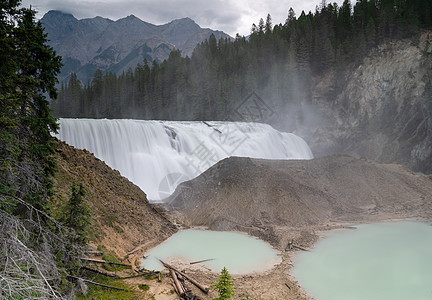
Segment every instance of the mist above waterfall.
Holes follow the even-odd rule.
[[[219,161],[230,156],[236,156],[271,159],[311,159],[313,155],[304,140],[293,134],[280,132],[265,124],[255,123],[223,122],[183,122],[161,121],[122,120],[60,119],[60,129],[57,137],[75,147],[88,150],[140,187],[148,196],[149,200],[160,200],[168,197],[179,183],[194,178]]]

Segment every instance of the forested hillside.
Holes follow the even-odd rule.
[[[190,58],[183,58],[177,50],[171,52],[169,59],[160,64],[147,61],[118,76],[97,71],[90,85],[84,86],[73,73],[68,84],[62,86],[59,97],[53,104],[55,115],[64,117],[125,118],[184,120],[223,120],[235,117],[232,113],[245,97],[255,90],[273,110],[282,111],[295,108],[303,101],[312,101],[311,88],[313,78],[320,76],[333,69],[336,73],[334,90],[327,91],[329,100],[344,87],[346,69],[361,62],[371,49],[385,41],[416,37],[420,29],[432,27],[432,0],[407,1],[403,0],[360,0],[352,7],[350,1],[344,1],[343,5],[321,3],[315,12],[307,14],[303,12],[297,18],[294,11],[290,9],[285,23],[273,26],[270,14],[265,21],[261,19],[257,25],[252,24],[250,39],[238,36],[233,42],[227,39],[218,40],[213,36],[197,47]]]

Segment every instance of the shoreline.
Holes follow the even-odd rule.
[[[204,232],[227,233],[237,234],[262,243],[270,249],[262,249],[274,252],[271,257],[265,259],[258,265],[254,265],[251,271],[231,271],[229,265],[227,268],[231,275],[242,276],[260,275],[272,270],[283,262],[283,252],[269,243],[257,237],[245,232],[237,231],[217,231],[199,226],[197,227],[185,228],[181,229],[165,240],[158,244],[144,251],[144,256],[152,256],[156,258],[155,254],[151,255],[149,254],[155,249],[168,243],[170,239],[174,237],[175,235],[185,231],[200,231]],[[184,269],[207,271],[219,276],[221,270],[213,270],[214,266],[210,266],[205,262],[191,264],[191,262],[198,261],[203,257],[188,257],[184,254],[176,254],[162,259],[171,264],[180,264]],[[208,256],[216,257],[211,259],[211,261],[221,259],[216,255],[209,254]],[[141,259],[141,267],[144,267],[143,260],[145,259]],[[237,266],[241,269],[245,267]]]
[[[326,233],[334,231],[345,230],[355,230],[355,226],[363,224],[372,224],[409,221],[422,223],[432,225],[432,218],[423,217],[410,215],[406,217],[386,215],[384,214],[365,220],[354,220],[345,221],[331,220],[325,223],[317,225],[296,227],[280,226],[274,228],[277,233],[277,243],[270,243],[250,233],[238,230],[231,230],[226,232],[238,233],[263,241],[271,246],[271,248],[277,251],[277,255],[280,260],[278,264],[272,264],[267,270],[250,272],[242,274],[230,273],[235,283],[236,295],[243,298],[247,295],[253,299],[286,299],[309,300],[317,300],[312,296],[299,283],[293,272],[297,257],[301,250],[296,249],[290,250],[285,249],[286,241],[293,239],[303,247],[310,249],[314,248],[317,243],[326,237]],[[218,280],[219,272],[215,272],[207,266],[203,264],[190,265],[190,261],[186,259],[181,259],[175,258],[170,262],[175,265],[179,265],[200,282],[210,286]],[[183,229],[214,231],[204,227],[200,226],[198,227],[188,227]],[[152,243],[152,247],[145,248],[145,253],[166,242],[166,240],[156,245]],[[200,295],[205,299],[211,299],[215,294],[210,293],[209,295]],[[304,234],[308,237],[303,240]],[[156,297],[155,299],[164,299]]]

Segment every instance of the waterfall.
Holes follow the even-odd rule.
[[[56,136],[60,139],[77,148],[86,149],[140,187],[147,195],[150,200],[156,201],[168,197],[179,183],[194,178],[219,161],[230,156],[237,156],[270,159],[309,159],[313,157],[310,149],[304,140],[293,134],[280,132],[265,124],[257,123],[223,122],[188,122],[131,120],[60,119],[60,130]]]

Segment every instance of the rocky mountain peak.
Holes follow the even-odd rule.
[[[64,21],[68,19],[73,19],[75,22],[78,21],[72,14],[60,11],[61,10],[49,10],[44,16],[44,17],[47,21],[48,19],[51,21],[60,19]]]
[[[67,78],[71,72],[77,73],[79,79],[86,83],[92,78],[97,68],[105,72],[112,72],[119,74],[134,67],[145,59],[149,61],[155,60],[160,62],[168,58],[170,52],[174,47],[180,50],[183,55],[190,55],[197,44],[202,42],[213,33],[217,39],[230,37],[225,33],[202,28],[194,21],[188,17],[174,20],[164,25],[156,25],[143,21],[133,14],[115,21],[100,17],[90,18],[79,20],[70,14],[58,11],[50,11],[41,19],[51,45],[57,53],[63,57],[64,66],[60,75],[60,80]]]
[[[74,28],[79,21],[71,14],[56,10],[51,10],[45,14],[41,20],[42,24],[44,24],[46,32],[50,32],[49,38],[52,42],[64,38],[73,31]]]

